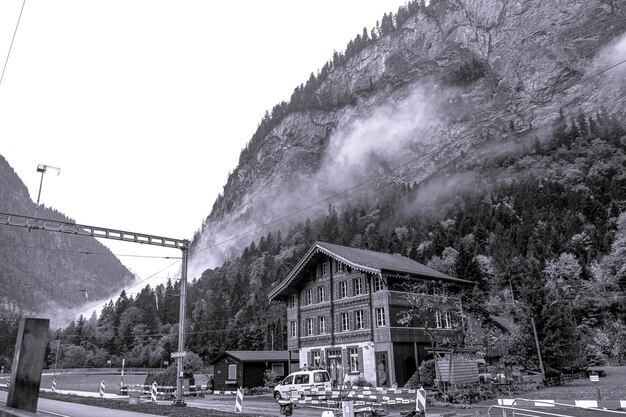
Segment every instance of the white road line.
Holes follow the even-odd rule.
[[[38,408],[37,412],[38,411],[43,412],[49,414],[50,414],[61,417],[73,417],[68,415],[57,413],[54,412],[41,409]]]

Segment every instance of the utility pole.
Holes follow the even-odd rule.
[[[185,344],[185,328],[186,306],[187,272],[188,255],[188,241],[185,241],[187,244],[181,249],[182,253],[182,261],[180,287],[179,327],[178,344],[179,348],[176,356],[177,362],[177,379],[176,398],[174,402],[174,406],[185,406],[183,396],[184,357],[186,354],[184,346]]]
[[[542,357],[540,349],[539,340],[537,334],[535,323],[533,317],[531,317],[531,323],[535,341],[538,357],[539,365],[542,376],[542,377],[545,381],[545,372],[542,360]]]

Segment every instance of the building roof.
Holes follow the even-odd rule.
[[[270,300],[280,297],[282,293],[297,281],[301,273],[315,256],[321,253],[336,259],[344,264],[362,272],[380,275],[385,274],[392,274],[403,275],[413,278],[417,278],[442,281],[465,285],[473,285],[473,282],[448,276],[413,260],[405,256],[349,247],[323,242],[316,242],[283,281],[267,295]]]
[[[289,351],[283,350],[285,351],[226,351],[221,355],[212,361],[212,364],[215,364],[225,356],[229,356],[241,362],[253,362],[280,361],[280,362],[289,360]],[[299,357],[297,353],[293,354],[292,351],[291,360],[294,361],[299,361]]]

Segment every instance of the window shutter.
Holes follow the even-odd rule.
[[[312,366],[313,362],[313,355],[312,351],[308,351],[307,354],[307,366]]]
[[[360,347],[358,349],[358,371],[360,372],[364,372],[363,355],[363,349],[364,348]]]
[[[341,351],[342,361],[343,369],[343,373],[348,373],[349,371],[350,362],[349,359],[348,355],[348,351],[346,348],[342,348]]]

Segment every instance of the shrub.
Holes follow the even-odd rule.
[[[419,370],[416,370],[412,376],[410,378],[405,385],[406,388],[415,389],[419,388],[423,385],[421,383]]]
[[[269,388],[274,388],[277,384],[279,377],[276,372],[270,369],[267,369],[264,373],[264,387]]]
[[[472,82],[485,76],[488,68],[486,63],[474,57],[470,62],[461,64],[449,73],[445,79],[450,83],[460,85],[470,85]]]
[[[373,386],[372,385],[371,383],[366,380],[363,376],[360,376],[353,381],[352,382],[352,386],[369,387]]]
[[[268,387],[252,387],[254,388],[249,388],[244,389],[244,395],[258,395],[271,394],[274,390]]]
[[[420,384],[424,386],[435,386],[436,375],[435,360],[433,359],[423,361],[418,370],[419,374]]]
[[[490,386],[486,386],[479,384],[471,384],[473,385],[457,386],[450,386],[447,390],[447,402],[455,404],[473,404],[485,400],[495,398],[496,395]]]

